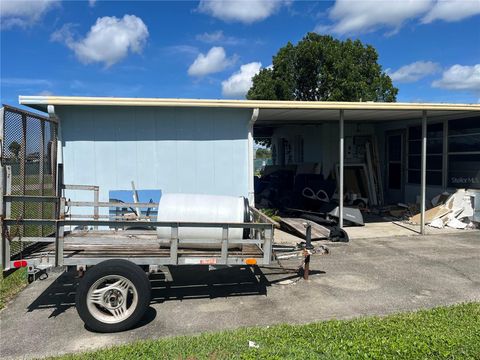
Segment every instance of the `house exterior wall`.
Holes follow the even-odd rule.
[[[247,127],[252,110],[241,109],[126,107],[63,107],[57,106],[56,111],[60,121],[60,132],[62,144],[64,169],[64,183],[69,184],[96,185],[100,187],[100,201],[109,201],[109,190],[130,190],[133,180],[137,189],[159,189],[166,192],[192,193],[243,196],[248,196],[248,156]],[[92,200],[92,194],[85,191],[68,191],[65,196],[81,200]]]

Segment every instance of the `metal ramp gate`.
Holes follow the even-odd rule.
[[[28,196],[56,196],[57,192],[56,176],[57,142],[57,122],[49,118],[13,107],[4,105],[0,110],[1,172],[1,213],[3,218],[22,219],[55,219],[56,207],[55,202],[33,202],[27,200]],[[11,259],[21,258],[23,253],[34,247],[37,243],[34,238],[49,237],[56,231],[53,225],[13,225],[2,229],[2,245],[7,238],[9,244],[2,246],[2,256],[1,261],[4,268],[8,261],[8,252]],[[25,196],[21,199],[15,199],[15,196]]]

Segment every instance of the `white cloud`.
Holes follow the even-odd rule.
[[[244,40],[230,36],[226,36],[221,29],[210,33],[206,32],[201,34],[196,35],[196,39],[199,41],[210,44],[217,43],[215,44],[236,45],[245,41]]]
[[[422,23],[430,23],[436,20],[442,20],[450,22],[458,21],[472,16],[480,14],[480,0],[441,0],[436,2],[429,12],[422,18]]]
[[[51,37],[52,41],[62,41],[71,49],[82,63],[103,62],[107,67],[113,65],[127,56],[129,52],[136,53],[141,53],[149,35],[148,29],[144,22],[138,17],[134,15],[126,15],[121,19],[114,17],[106,17],[98,18],[96,22],[91,28],[84,38],[75,40],[71,31],[72,25],[66,25],[61,29],[53,33]]]
[[[387,69],[387,73],[393,81],[406,83],[409,82],[414,82],[422,78],[435,73],[440,70],[440,66],[436,63],[429,61],[418,61],[401,67],[397,70],[393,72],[390,71],[390,69]]]
[[[236,21],[248,24],[266,19],[281,8],[282,6],[287,5],[292,1],[288,0],[250,0],[246,1],[242,0],[201,0],[198,9],[200,12],[205,13],[227,22]]]
[[[240,70],[231,75],[228,79],[222,82],[222,92],[223,96],[237,98],[244,97],[252,85],[252,77],[260,71],[262,63],[258,62],[253,62],[251,63],[245,64],[240,67]]]
[[[335,4],[329,13],[329,18],[335,22],[331,29],[334,33],[343,34],[366,32],[372,31],[384,27],[389,28],[394,31],[398,31],[404,22],[410,19],[415,18],[425,13],[432,5],[432,0],[391,0],[387,1],[369,0],[356,1],[346,0],[337,0]]]
[[[472,66],[464,66],[457,64],[452,66],[443,72],[442,78],[433,82],[432,85],[433,87],[454,90],[465,90],[469,91],[480,92],[480,63]]]
[[[356,1],[348,0],[336,0],[334,6],[328,10],[328,16],[332,23],[330,24],[320,24],[315,27],[314,31],[321,33],[330,32],[342,35],[364,33],[374,31],[380,29],[389,29],[391,33],[396,33],[406,22],[414,20],[425,24],[437,20],[452,21],[458,21],[468,17],[480,14],[480,0],[360,0]]]
[[[332,25],[318,24],[317,24],[314,29],[313,31],[319,34],[323,34],[332,32]]]
[[[222,71],[232,64],[236,61],[236,57],[228,58],[223,47],[212,47],[207,54],[200,53],[194,61],[190,66],[188,70],[188,74],[192,76],[201,76]]]
[[[2,78],[1,81],[3,86],[14,86],[12,87],[19,86],[48,86],[46,87],[52,86],[52,82],[48,80],[44,79],[28,78]]]
[[[1,29],[8,29],[17,26],[25,28],[33,25],[39,21],[44,15],[48,11],[59,4],[59,0],[14,0],[16,1],[8,0],[2,0],[0,3],[0,9]]]

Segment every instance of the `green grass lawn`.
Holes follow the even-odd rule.
[[[7,301],[14,296],[26,286],[27,282],[26,272],[26,268],[23,268],[16,271],[9,276],[3,279],[3,274],[0,270],[0,310],[4,308]]]
[[[480,359],[480,303],[470,303],[384,317],[369,317],[346,321],[329,321],[305,325],[283,325],[266,328],[245,328],[240,330],[194,336],[186,336],[155,340],[149,340],[88,353],[63,356],[58,359],[233,359],[396,359]],[[259,348],[249,348],[248,340],[258,343]],[[308,311],[308,309],[299,309],[299,311]],[[263,311],[261,308],[253,311]]]
[[[28,219],[53,219],[55,214],[55,203],[51,202],[42,203],[30,202],[24,202],[14,201],[11,205],[11,213],[10,217],[13,219],[23,218]],[[10,225],[10,236],[15,239],[21,236],[24,241],[23,244],[18,241],[12,241],[11,246],[11,252],[12,256],[19,253],[33,243],[26,241],[28,237],[43,236],[47,236],[54,232],[54,225],[48,225],[41,226],[37,225],[26,225],[24,226]],[[33,195],[40,196],[40,191],[25,191],[25,195]],[[48,196],[53,195],[53,190],[46,190],[44,192],[44,196]]]

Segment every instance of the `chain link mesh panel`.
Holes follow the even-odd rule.
[[[17,109],[4,106],[2,164],[11,176],[6,178],[4,190],[12,195],[53,196],[56,194],[56,151],[57,125],[47,118]],[[15,219],[55,219],[55,202],[35,202],[13,201],[6,204],[6,216]],[[51,235],[54,231],[54,226],[16,225],[10,227],[9,232],[11,240],[11,253],[13,257],[21,253],[36,242],[28,242],[28,237],[42,237]],[[19,237],[25,240],[20,242]]]

